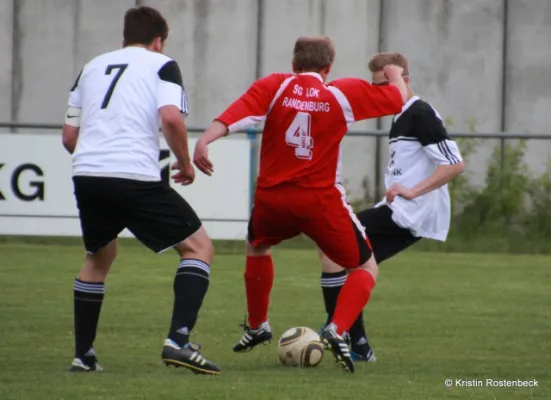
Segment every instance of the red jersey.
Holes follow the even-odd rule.
[[[229,132],[235,132],[253,124],[265,120],[260,155],[260,169],[257,184],[258,188],[273,187],[282,184],[289,184],[306,188],[328,188],[340,182],[341,166],[341,140],[354,122],[394,114],[401,112],[403,103],[400,92],[394,85],[382,86],[373,86],[365,80],[354,78],[346,78],[333,81],[326,86],[318,73],[302,73],[297,75],[289,74],[271,74],[257,81],[237,100],[226,109],[217,119],[228,126]]]

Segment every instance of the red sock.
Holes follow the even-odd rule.
[[[273,285],[274,275],[273,261],[271,255],[265,256],[247,256],[245,275],[244,273],[246,290],[248,311],[248,322],[251,328],[255,329],[268,319],[269,297]]]
[[[349,330],[369,300],[372,289],[375,285],[375,281],[371,273],[363,269],[359,269],[350,272],[344,285],[338,297],[333,319],[332,321],[337,327],[337,333],[341,335]]]

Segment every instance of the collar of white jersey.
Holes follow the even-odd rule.
[[[305,72],[296,74],[297,76],[300,75],[306,75],[313,76],[317,78],[323,83],[323,79],[319,73],[313,72]]]
[[[412,104],[418,100],[420,100],[420,97],[416,95],[412,97],[403,105],[402,110],[398,115],[397,113],[394,117],[394,120],[397,120]]]

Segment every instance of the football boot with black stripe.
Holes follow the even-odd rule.
[[[181,347],[169,339],[166,339],[163,347],[161,356],[162,360],[167,366],[182,367],[189,369],[196,374],[213,375],[217,375],[221,373],[221,370],[214,364],[205,358],[200,352],[200,346],[197,344],[189,342],[185,346]]]
[[[256,329],[252,329],[245,324],[241,325],[245,332],[243,336],[237,344],[233,348],[233,352],[247,352],[251,350],[255,347],[262,344],[263,345],[268,344],[272,340],[273,336],[268,322],[265,322]]]
[[[351,354],[349,344],[346,339],[336,333],[335,327],[333,324],[329,324],[321,333],[320,338],[325,349],[331,351],[337,364],[350,373],[354,373],[354,363]]]

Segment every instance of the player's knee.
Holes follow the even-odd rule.
[[[209,259],[209,264],[212,260],[214,255],[214,250],[215,252],[214,246],[210,237],[207,236],[202,240],[201,245],[201,251],[204,256],[204,257]]]
[[[327,273],[336,273],[340,272],[344,270],[344,268],[330,259],[322,252],[318,248],[318,255],[319,253],[322,268],[322,272]]]
[[[246,243],[246,255],[252,257],[269,255],[270,253],[270,248],[271,247],[262,245],[258,246],[253,246],[248,240]]]
[[[378,278],[379,274],[379,269],[376,261],[374,255],[372,255],[369,260],[360,267],[361,268],[366,270],[372,275],[375,282]]]
[[[176,250],[181,258],[196,258],[211,264],[214,253],[214,246],[210,238],[202,226],[196,233],[175,247]]]
[[[112,264],[116,258],[117,252],[117,243],[115,239],[94,254],[87,254],[84,263],[80,276],[84,281],[100,281],[104,280],[108,273]]]

